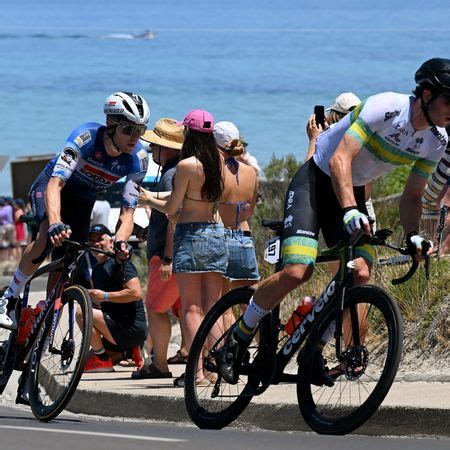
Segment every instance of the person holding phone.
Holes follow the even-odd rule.
[[[361,101],[356,95],[351,92],[345,92],[336,97],[332,105],[325,110],[324,106],[320,105],[316,105],[314,108],[314,112],[310,117],[307,124],[306,129],[309,141],[308,151],[305,160],[306,161],[310,159],[314,153],[316,140],[320,133],[332,126],[340,120],[347,114],[353,110]],[[329,113],[326,117],[325,111]]]

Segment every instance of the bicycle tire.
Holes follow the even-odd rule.
[[[31,409],[35,417],[41,421],[49,421],[58,416],[68,403],[76,389],[84,369],[89,352],[93,327],[93,315],[90,297],[86,289],[77,285],[73,285],[64,290],[62,297],[62,304],[58,321],[54,335],[53,347],[49,350],[47,337],[51,331],[53,319],[54,308],[50,308],[46,316],[31,353],[28,381],[29,397]],[[74,334],[73,339],[66,339],[68,331],[63,328],[67,324],[70,328],[70,314],[75,319],[76,305],[80,308],[83,323],[81,329],[74,320],[73,325]],[[58,365],[58,373],[51,371]],[[74,354],[78,347],[78,355]],[[64,378],[68,381],[63,385]],[[62,342],[57,341],[62,336]]]
[[[368,420],[379,407],[387,394],[394,380],[400,362],[403,337],[403,327],[400,311],[394,300],[381,288],[371,285],[351,287],[346,293],[344,304],[344,315],[353,307],[357,312],[359,323],[359,333],[362,343],[360,352],[353,350],[350,343],[347,348],[348,352],[344,366],[340,363],[334,373],[341,373],[335,380],[335,385],[331,388],[324,386],[320,387],[312,385],[313,369],[313,361],[318,350],[328,365],[332,357],[336,358],[334,338],[330,339],[322,349],[324,333],[330,330],[335,318],[335,305],[331,305],[326,309],[311,330],[300,359],[299,374],[297,385],[297,396],[301,414],[309,426],[315,431],[321,434],[346,434],[352,432]],[[352,396],[352,387],[357,388],[357,396]],[[345,324],[343,342],[346,340]],[[328,375],[334,372],[328,369]],[[363,400],[360,395],[368,397]],[[352,322],[347,321],[347,326]],[[348,394],[343,392],[348,389]]]
[[[249,348],[248,358],[245,364],[245,375],[240,375],[240,381],[235,385],[228,384],[219,376],[211,350],[204,352],[204,348],[214,326],[217,333],[219,326],[215,324],[220,320],[223,326],[213,338],[214,342],[213,349],[222,343],[228,329],[224,325],[223,315],[232,308],[239,308],[239,305],[247,305],[254,292],[251,288],[246,287],[233,290],[222,297],[210,310],[202,322],[192,344],[187,361],[185,376],[185,405],[191,419],[200,429],[221,429],[235,420],[245,409],[253,397],[254,389],[258,386],[260,369],[255,366],[260,365],[263,358],[262,354],[259,350],[259,345],[254,340]],[[202,376],[206,377],[205,368],[209,375],[217,378],[206,385],[199,385],[197,375],[199,371],[198,366],[200,356],[202,356]],[[212,397],[214,390],[216,390],[216,396]]]

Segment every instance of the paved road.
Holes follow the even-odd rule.
[[[321,436],[311,433],[227,429],[220,431],[203,431],[186,424],[168,424],[145,421],[109,419],[65,413],[50,423],[41,423],[35,420],[30,412],[24,408],[17,409],[9,406],[0,406],[0,436],[1,448],[12,450],[22,450],[26,448],[55,450],[90,449],[121,450],[125,448],[130,450],[137,449],[177,449],[196,450],[203,448],[231,450],[242,449],[304,448],[310,450],[328,450],[332,448],[344,448],[348,450],[398,450],[402,449],[413,450],[448,450],[450,443],[449,439],[433,439],[351,436],[337,437]]]

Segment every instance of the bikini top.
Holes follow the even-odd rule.
[[[249,201],[237,201],[233,202],[220,202],[220,204],[227,205],[236,205],[236,228],[240,230],[241,219],[240,221],[241,212],[245,211],[245,205],[249,205]],[[235,175],[238,186],[239,184],[239,164],[237,160],[233,157],[228,157],[230,158],[225,159],[225,163],[232,173],[235,172]]]

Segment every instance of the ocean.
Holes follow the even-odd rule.
[[[12,157],[59,152],[72,129],[87,121],[105,121],[102,109],[104,99],[115,90],[135,91],[147,99],[151,110],[150,127],[161,117],[182,118],[190,109],[203,108],[212,112],[216,120],[229,120],[236,123],[262,167],[268,163],[273,154],[281,156],[292,152],[301,160],[307,150],[306,122],[316,103],[329,106],[339,93],[350,90],[362,98],[383,91],[411,92],[414,87],[414,72],[424,60],[434,57],[449,57],[450,25],[450,2],[432,0],[403,2],[390,0],[330,1],[310,2],[298,0],[220,1],[191,0],[136,1],[100,0],[85,1],[65,0],[19,0],[3,3],[0,12],[0,82],[2,121],[0,128],[0,154]],[[0,175],[0,194],[11,194],[9,166]],[[154,31],[155,39],[147,40],[132,37],[147,30]]]

